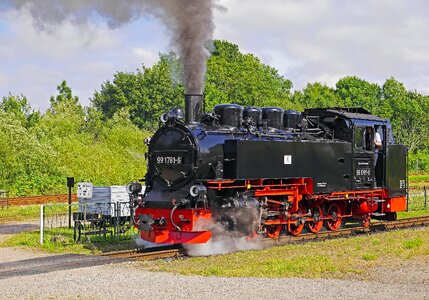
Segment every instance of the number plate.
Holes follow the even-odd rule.
[[[174,165],[182,165],[184,162],[184,158],[179,156],[159,156],[157,157],[156,158],[156,162],[157,164]]]

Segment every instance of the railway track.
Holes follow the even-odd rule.
[[[322,240],[326,239],[350,236],[367,233],[405,228],[425,226],[429,226],[429,216],[423,216],[421,217],[417,217],[402,219],[394,221],[390,221],[374,222],[368,227],[361,226],[345,228],[335,231],[322,231],[316,234],[312,233],[302,234],[298,236],[294,236],[282,235],[277,238],[273,239],[269,239],[267,238],[262,240],[262,243],[267,246],[276,245],[281,245],[291,243],[303,242],[315,240]]]
[[[397,221],[381,222],[376,222],[367,227],[362,226],[346,228],[335,231],[323,231],[316,234],[310,233],[302,234],[298,236],[292,236],[284,235],[274,239],[268,238],[264,238],[260,241],[264,247],[268,247],[278,245],[284,245],[292,243],[308,242],[335,238],[355,236],[359,234],[372,233],[379,231],[383,231],[416,227],[427,226],[429,225],[429,216],[402,219]],[[186,255],[186,250],[178,246],[169,246],[165,247],[160,247],[145,249],[136,249],[110,252],[101,254],[101,256],[105,256],[113,258],[124,259],[149,260],[168,258],[175,258]]]
[[[67,203],[68,201],[68,195],[66,194],[57,194],[55,195],[33,196],[22,197],[8,198],[1,199],[2,205],[3,206],[13,206],[34,205],[38,204],[57,203]],[[77,196],[76,194],[72,194],[72,202],[77,202]]]
[[[167,258],[176,258],[182,256],[186,254],[184,249],[180,246],[173,246],[157,247],[145,249],[137,249],[118,251],[108,252],[99,255],[104,256],[112,258],[125,259],[150,260],[160,259]]]

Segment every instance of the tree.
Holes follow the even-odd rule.
[[[379,85],[368,82],[355,76],[349,76],[341,79],[336,83],[336,88],[335,92],[342,101],[346,107],[361,107],[371,112],[378,104],[379,100],[381,96],[381,89]]]
[[[308,83],[306,87],[301,91],[295,91],[293,96],[292,101],[301,107],[306,108],[318,108],[337,107],[343,105],[342,100],[338,97],[333,89],[321,83],[316,82],[314,83]]]
[[[130,112],[130,117],[134,124],[141,128],[152,129],[158,124],[160,114],[174,107],[184,107],[183,86],[180,82],[181,76],[180,60],[173,54],[160,54],[160,60],[153,67],[138,69],[136,73],[130,73],[116,72],[113,81],[108,81],[103,84],[100,91],[96,92],[92,100],[92,105],[103,114],[104,119],[109,119],[118,111],[124,108]],[[261,63],[258,58],[250,54],[243,54],[239,52],[238,46],[225,41],[214,41],[215,49],[207,63],[206,85],[205,92],[206,110],[211,110],[215,104],[231,102],[247,106],[268,106],[273,105],[288,108],[294,107],[290,100],[290,91],[292,83],[278,74],[277,70]]]
[[[45,137],[49,139],[57,137],[66,137],[80,132],[86,123],[84,110],[82,106],[79,102],[79,98],[73,94],[71,89],[64,80],[57,86],[58,94],[50,97],[51,106],[41,120],[39,125],[34,129],[39,138]]]
[[[6,97],[3,97],[0,103],[0,110],[4,111],[4,112],[12,114],[15,118],[21,122],[22,126],[29,128],[34,126],[40,119],[40,112],[32,109],[26,97],[22,95],[18,96],[14,96],[10,94]]]
[[[209,59],[207,64],[208,68],[206,80],[206,101],[207,109],[210,110],[217,104],[222,103],[234,103],[246,106],[280,106],[284,108],[290,108],[293,106],[290,100],[290,90],[292,87],[292,82],[279,75],[277,70],[267,65],[261,63],[259,59],[251,54],[242,54],[239,50],[238,46],[229,42],[216,40],[214,41],[215,49]]]
[[[428,130],[429,118],[427,112],[429,108],[429,103],[428,98],[414,91],[407,91],[402,83],[392,77],[386,80],[383,86],[383,96],[377,109],[380,115],[390,119],[392,124],[393,132],[398,142],[407,145],[410,153],[415,153],[419,149],[423,150],[428,145],[429,139],[429,128]]]
[[[7,189],[11,195],[23,195],[40,194],[47,190],[51,187],[52,182],[49,177],[57,173],[55,160],[55,156],[51,147],[40,142],[33,133],[33,128],[29,129],[25,128],[20,120],[16,118],[15,114],[10,112],[5,112],[0,109],[0,189]],[[35,126],[39,126],[39,122]]]
[[[142,67],[142,69],[138,69],[136,73],[131,73],[117,72],[112,82],[108,81],[103,84],[100,91],[96,92],[92,100],[92,105],[103,114],[105,120],[111,118],[117,112],[125,108],[129,111],[131,121],[141,128],[152,128],[159,122],[159,116],[168,109],[180,106],[183,106],[183,86],[174,83],[171,76],[174,64],[177,64],[177,58],[172,54],[160,55],[160,61],[151,68]]]
[[[57,106],[61,104],[66,103],[77,106],[79,105],[79,99],[77,96],[73,96],[71,88],[70,88],[65,80],[63,80],[57,87],[58,95],[56,96],[52,96],[50,97],[51,109],[53,109]]]

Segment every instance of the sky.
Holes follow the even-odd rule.
[[[262,62],[276,68],[282,76],[292,81],[295,89],[302,89],[309,82],[321,82],[333,87],[340,78],[353,75],[381,85],[392,76],[404,84],[406,88],[429,96],[429,0],[264,0],[218,0],[224,8],[215,10],[214,22],[216,26],[214,39],[225,39],[238,45],[243,53],[252,53],[260,58]],[[32,107],[45,111],[49,106],[49,97],[56,94],[56,86],[65,79],[84,105],[88,105],[95,91],[100,89],[104,81],[112,80],[116,71],[132,72],[144,65],[151,66],[158,60],[158,55],[171,50],[169,33],[161,21],[149,15],[136,19],[119,27],[111,28],[101,19],[96,17],[91,22],[79,25],[67,21],[44,30],[37,26],[28,10],[4,9],[0,0],[0,97],[21,94],[27,97]]]

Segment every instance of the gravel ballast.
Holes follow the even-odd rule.
[[[369,299],[429,299],[429,262],[418,267],[406,268],[393,272],[392,280],[388,280],[389,272],[380,270],[380,280],[374,281],[341,280],[331,279],[302,279],[298,278],[282,279],[256,278],[232,278],[172,275],[168,273],[159,273],[144,271],[137,262],[130,262],[112,263],[102,258],[87,258],[90,262],[99,261],[88,267],[80,267],[85,260],[80,256],[64,255],[67,265],[73,264],[74,258],[76,268],[44,268],[47,257],[43,255],[10,248],[1,248],[0,253],[0,299],[44,299],[48,298],[117,299],[148,299],[265,299],[271,298],[290,299],[356,299],[360,298]],[[12,268],[25,268],[26,261],[31,261],[32,265],[26,268],[37,268],[37,262],[40,262],[40,271],[33,274],[26,272],[22,274]],[[404,274],[416,270],[419,280],[415,281],[412,274]],[[51,259],[61,259],[61,256],[55,255]],[[408,280],[401,280],[401,273],[403,278]]]

